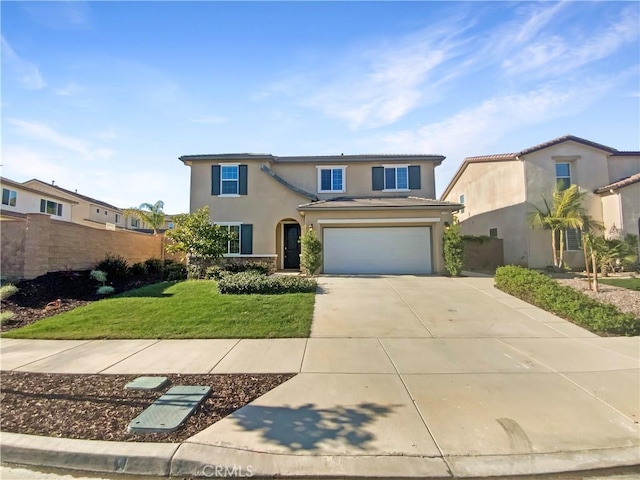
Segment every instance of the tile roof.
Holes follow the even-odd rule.
[[[628,155],[633,156],[640,155],[640,152],[622,152],[608,146],[594,142],[572,135],[565,135],[554,139],[525,149],[514,153],[506,153],[466,157],[455,173],[448,185],[441,196],[442,199],[448,194],[453,186],[469,164],[474,163],[501,161],[517,161],[518,157],[532,153],[564,142],[571,141],[608,152],[612,156],[619,156]]]
[[[263,160],[272,161],[275,163],[321,163],[348,162],[346,163],[361,162],[386,161],[392,162],[407,161],[428,161],[440,163],[446,158],[442,155],[432,154],[376,154],[340,155],[295,156],[276,156],[269,154],[243,153],[230,153],[228,154],[218,154],[186,155],[178,157],[182,162],[203,161],[227,161],[250,160]]]
[[[46,186],[54,188],[63,193],[83,200],[94,204],[115,210],[121,212],[120,208],[99,200],[65,189],[56,185],[52,185],[37,179],[33,179],[23,183],[33,182],[37,182]]]
[[[373,209],[380,208],[384,209],[393,208],[435,208],[439,207],[452,208],[460,208],[461,204],[450,202],[445,202],[437,200],[418,197],[339,197],[330,199],[299,205],[298,210],[339,209]]]
[[[78,202],[59,195],[50,194],[29,186],[24,183],[19,182],[9,179],[5,177],[0,177],[0,183],[3,185],[13,186],[17,188],[21,188],[24,190],[43,195],[48,197],[53,198],[67,202],[71,204],[78,204]]]
[[[607,192],[611,190],[616,190],[640,182],[640,173],[639,173],[623,178],[617,181],[599,188],[594,191],[594,193],[603,193]]]

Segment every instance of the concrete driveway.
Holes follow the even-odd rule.
[[[257,475],[343,475],[413,477],[455,477],[532,474],[640,464],[640,338],[602,338],[495,289],[491,278],[458,278],[399,276],[363,277],[324,276],[320,280],[321,293],[317,296],[311,339],[87,342],[42,344],[40,351],[32,342],[3,340],[3,364],[21,370],[68,371],[88,365],[102,373],[235,372],[283,371],[300,374],[180,445],[169,460],[173,475],[197,475],[205,464],[250,465]],[[34,347],[39,361],[24,351]],[[74,352],[83,354],[74,368]]]

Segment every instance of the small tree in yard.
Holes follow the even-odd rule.
[[[463,246],[458,224],[455,221],[454,224],[447,227],[446,226],[443,238],[445,267],[451,276],[460,276],[462,270]]]
[[[211,223],[209,209],[207,205],[192,214],[181,214],[174,216],[174,228],[165,233],[170,242],[165,247],[168,253],[183,253],[183,259],[188,259],[189,263],[197,265],[204,260],[213,260],[219,258],[227,252],[227,243],[231,239],[227,230]]]
[[[312,276],[317,272],[321,265],[321,261],[322,245],[315,232],[312,228],[308,228],[300,238],[300,242],[302,247],[301,260],[301,265],[306,274]]]

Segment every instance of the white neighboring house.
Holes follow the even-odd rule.
[[[531,229],[527,223],[527,213],[532,210],[531,203],[542,207],[542,196],[549,200],[558,181],[565,186],[575,184],[586,193],[583,206],[592,218],[604,224],[607,237],[640,233],[640,151],[620,151],[570,134],[514,153],[507,153],[466,158],[441,196],[442,200],[461,203],[465,207],[457,214],[463,235],[485,235],[504,239],[504,263],[525,265],[534,268],[542,268],[552,264],[551,232],[540,229]],[[575,268],[584,266],[584,262],[580,232],[568,229],[564,258],[568,265]]]
[[[105,224],[112,224],[120,228],[125,228],[125,222],[123,211],[119,208],[102,201],[60,187],[54,184],[50,184],[36,179],[25,181],[23,185],[47,194],[54,195],[67,199],[76,203],[71,213],[71,222],[93,227],[98,228],[105,228]]]
[[[0,180],[2,187],[2,201],[1,208],[2,218],[9,220],[13,217],[21,217],[25,214],[30,213],[41,213],[50,214],[52,218],[59,220],[71,222],[73,208],[77,206],[78,202],[61,195],[51,192],[44,192],[36,188],[2,177]]]

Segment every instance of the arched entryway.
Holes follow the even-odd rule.
[[[300,244],[301,226],[299,222],[292,218],[280,220],[276,228],[276,244],[278,255],[278,268],[285,270],[300,270]]]

